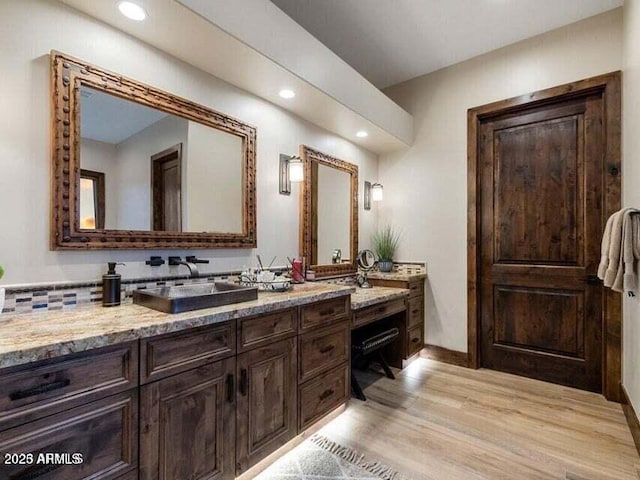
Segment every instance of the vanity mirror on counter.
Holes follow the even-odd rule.
[[[304,179],[301,190],[300,248],[302,256],[306,258],[308,263],[318,278],[344,274],[354,274],[357,270],[356,262],[358,239],[358,211],[357,207],[358,181],[358,166],[303,145],[300,152],[304,167]]]
[[[52,224],[51,240],[53,249],[176,248],[252,248],[256,247],[256,129],[236,119],[190,101],[54,51],[51,56],[53,125]]]

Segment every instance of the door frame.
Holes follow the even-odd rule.
[[[610,215],[621,208],[621,71],[610,73],[473,108],[468,110],[468,156],[467,189],[468,199],[467,232],[468,362],[471,368],[480,368],[479,335],[480,330],[479,293],[480,230],[480,188],[478,170],[479,125],[482,120],[507,113],[520,111],[554,102],[599,92],[604,100],[605,137],[606,145],[605,150],[604,197],[602,227]],[[621,295],[606,288],[603,294],[603,324],[602,333],[603,351],[602,368],[603,372],[602,389],[604,396],[609,400],[620,402],[622,346],[621,342],[622,326],[622,306]]]
[[[182,184],[182,142],[181,142],[155,154],[150,157],[151,163],[151,224],[152,230],[159,230],[164,231],[164,229],[155,228],[158,221],[158,213],[156,210],[156,205],[159,200],[157,196],[162,192],[158,192],[156,181],[156,176],[160,170],[161,164],[170,161],[177,160],[178,166],[178,182]],[[180,231],[182,231],[183,223],[183,191],[181,185],[180,192]],[[164,218],[162,222],[164,225]]]

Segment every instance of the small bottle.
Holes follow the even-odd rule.
[[[296,258],[293,262],[292,267],[292,279],[294,283],[304,283],[304,268],[303,263],[301,259]]]
[[[315,280],[315,271],[312,269],[307,269],[306,275],[306,279],[309,281]]]
[[[116,265],[124,265],[123,263],[109,262],[108,265],[108,270],[107,274],[103,275],[102,288],[102,302],[104,307],[119,306],[121,303],[121,275],[116,272]]]

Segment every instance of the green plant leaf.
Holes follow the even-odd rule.
[[[399,245],[400,238],[400,234],[395,231],[391,226],[387,225],[373,234],[372,239],[373,249],[380,260],[385,261],[392,261],[395,253]]]
[[[0,264],[0,278],[1,280],[4,274],[4,270],[2,266]]]

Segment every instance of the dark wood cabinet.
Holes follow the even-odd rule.
[[[297,359],[295,338],[292,338],[240,354],[237,358],[237,374],[238,378],[236,420],[237,431],[236,450],[236,474],[239,475],[297,435]]]
[[[403,361],[420,352],[424,347],[425,343],[425,321],[424,310],[425,306],[424,299],[425,280],[421,279],[409,281],[398,280],[378,279],[370,278],[369,280],[372,285],[377,286],[408,289],[409,293],[407,304],[407,312],[406,317],[401,326],[402,344],[402,350],[401,354]],[[359,320],[358,316],[354,321]]]
[[[299,430],[302,431],[310,426],[315,422],[348,400],[350,393],[350,373],[348,362],[307,382],[299,388],[300,409],[299,414]]]
[[[0,375],[0,431],[16,426],[56,413],[117,393],[138,387],[138,342],[131,342],[114,346],[6,369]]]
[[[349,295],[302,306],[277,310],[261,315],[178,331],[126,343],[0,370],[0,453],[54,452],[83,455],[83,462],[76,465],[5,465],[0,461],[0,479],[28,480],[230,480],[242,474],[347,400],[349,395],[350,319],[350,299]]]
[[[137,389],[118,394],[10,429],[0,432],[0,478],[16,480],[38,479],[55,480],[114,480],[126,474],[137,470],[138,462],[138,398]],[[34,454],[32,462],[23,457],[22,461],[29,464],[13,464],[7,461],[6,454]],[[39,454],[62,454],[57,458],[46,458],[39,455]]]
[[[350,326],[346,320],[341,323],[324,328],[314,330],[301,335],[300,334],[298,348],[299,356],[299,381],[304,382],[313,378],[320,374],[341,364],[348,361],[350,354],[351,347],[350,340]]]
[[[228,359],[205,365],[143,386],[141,392],[140,480],[225,480],[234,478],[235,402],[235,358]]]
[[[141,341],[140,356],[141,384],[147,383],[204,365],[233,355],[236,351],[236,335],[235,322],[226,322],[224,323],[189,329],[178,332],[147,338]]]

